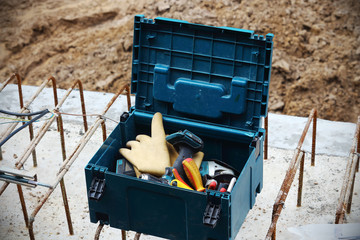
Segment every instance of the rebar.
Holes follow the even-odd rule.
[[[102,129],[103,137],[103,141],[104,143],[107,138],[106,129],[105,121],[103,121],[101,125]]]
[[[296,171],[299,165],[301,157],[302,158],[304,154],[304,152],[302,151],[297,151],[294,156],[287,171],[286,175],[278,195],[274,205],[273,204],[273,208],[272,221],[270,227],[266,236],[266,239],[270,239],[274,240],[274,235],[276,224],[278,220],[286,200],[289,191],[296,174]]]
[[[101,232],[102,228],[103,230],[104,224],[100,222],[97,228],[95,233],[94,240],[98,240],[100,236]]]
[[[360,115],[358,119],[351,149],[345,172],[345,174],[340,195],[338,204],[335,216],[335,224],[343,224],[345,216],[345,212],[350,213],[351,209],[353,190],[356,173],[357,168],[359,164],[359,157],[355,151],[359,149],[360,122]]]
[[[67,220],[69,232],[70,236],[74,234],[69,205],[68,203],[66,190],[64,178],[60,181],[60,185],[64,206],[65,212]],[[84,128],[86,132],[88,127],[87,123],[86,112],[84,97],[83,94],[83,89],[81,81],[77,80],[78,81],[75,81],[71,87],[71,89],[74,89],[76,85],[78,85],[80,97],[81,106],[83,115],[83,118]],[[57,121],[58,130],[60,134],[60,139],[61,145],[63,162],[64,161],[66,160],[66,153],[65,138],[64,133],[62,116],[59,114]]]
[[[137,232],[135,235],[134,240],[139,240],[141,235],[142,234]]]
[[[314,109],[313,120],[313,125],[312,140],[312,144],[311,161],[311,166],[315,166],[315,156],[316,140],[316,136],[317,120],[317,113],[316,109]]]
[[[300,162],[299,180],[298,189],[297,206],[297,207],[301,207],[302,197],[303,178],[304,166],[305,158],[305,154],[303,154],[303,155]]]
[[[37,160],[36,151],[35,148],[32,152],[33,162],[33,167],[37,167]],[[34,137],[33,124],[31,123],[29,126],[30,142]],[[29,121],[33,118],[30,116],[28,116],[28,119]]]
[[[126,90],[128,95],[129,95],[129,85],[125,84],[127,85],[121,87],[120,89],[112,98],[108,103],[107,105],[97,119],[102,121],[104,120],[100,118],[102,117],[100,116],[105,115],[105,114],[109,109],[115,101],[124,90]],[[62,171],[69,160],[69,156],[66,161],[64,161],[60,167],[60,168],[57,174],[59,175],[61,171]],[[83,139],[85,137],[86,133],[83,135]],[[130,99],[129,97],[128,99]]]
[[[53,184],[53,188],[48,190],[47,192],[40,201],[40,202],[35,208],[30,216],[29,220],[29,234],[33,236],[30,237],[34,238],[33,231],[33,223],[37,214],[50,196],[56,187],[61,181],[65,175],[69,170],[71,166],[92,136],[104,120],[99,116],[95,122],[85,133],[82,137],[78,144],[70,155],[66,160],[64,160],[62,165],[58,173],[55,183]],[[126,85],[126,86],[122,87],[118,93],[113,96],[113,97],[106,106],[103,111],[101,115],[105,115],[105,114],[109,109],[118,97],[125,89],[128,90],[130,86]],[[59,104],[63,104],[61,100]]]
[[[29,233],[30,235],[32,231],[33,232],[30,228],[31,227],[36,215],[55,189],[69,169],[87,143],[100,125],[103,120],[104,119],[98,119],[91,128],[88,129],[88,130],[83,136],[79,143],[75,148],[71,155],[65,160],[66,164],[63,168],[63,169],[59,174],[56,179],[55,183],[53,184],[53,188],[48,190],[47,192],[40,201],[40,202],[35,208],[30,217]]]
[[[57,93],[56,86],[56,82],[52,79],[54,78],[50,78],[46,80],[38,87],[38,88],[36,92],[34,94],[30,99],[30,100],[25,103],[23,108],[20,111],[20,113],[25,113],[23,112],[28,111],[28,108],[30,105],[38,96],[46,86],[51,79],[53,84],[54,98],[57,98],[56,91]],[[16,122],[11,124],[10,124],[6,131],[2,134],[0,136],[0,141],[2,141],[14,130],[18,123]]]
[[[22,86],[22,82],[20,77],[19,74],[15,73],[13,73],[12,76],[10,76],[0,88],[0,92],[13,80],[16,78],[17,82],[19,98],[20,109],[23,109],[24,105],[23,101]],[[34,149],[32,153],[33,157],[33,162],[35,168],[37,165],[36,152]],[[29,125],[30,140],[31,142],[33,135],[33,128],[32,124]],[[0,154],[0,160],[2,160],[2,154]],[[1,152],[1,148],[0,146],[0,150]],[[31,118],[30,116],[29,121]],[[8,135],[7,133],[6,137]]]
[[[22,156],[19,160],[15,165],[19,169],[22,167],[28,158],[30,153],[34,151],[36,146],[42,138],[46,132],[53,122],[55,118],[51,118],[47,123],[45,123],[34,140],[33,138],[30,145]],[[78,79],[68,90],[64,97],[61,100],[59,105],[57,97],[56,79],[54,77],[50,77],[46,82],[52,81],[53,85],[53,90],[55,109],[60,108],[72,91],[76,85],[79,85],[82,110],[83,114],[86,114],[85,105],[83,94],[82,85]],[[67,220],[70,235],[74,234],[68,202],[64,180],[61,179],[60,183],[65,212]],[[60,133],[62,154],[64,161],[66,158],[66,154],[64,133],[62,120],[61,116],[57,116],[57,128]],[[3,193],[9,184],[8,182],[3,184],[0,190],[0,195]],[[84,128],[87,129],[87,125],[86,116],[84,116]],[[29,231],[30,235],[32,233]],[[40,91],[37,92],[40,93]]]
[[[26,228],[28,225],[28,215],[26,207],[26,205],[22,189],[21,185],[17,184],[17,188],[18,192],[21,205],[22,209],[25,222]]]
[[[305,153],[301,149],[305,138],[311,123],[316,117],[316,109],[312,109],[309,115],[308,120],[305,126],[299,141],[293,157],[291,161],[285,177],[277,197],[273,206],[272,221],[266,236],[266,240],[271,240],[269,239],[276,240],[276,225],[286,200],[289,191],[292,183],[295,177],[299,164]],[[315,155],[315,148],[313,148],[311,153]],[[313,134],[313,140],[315,139]],[[314,135],[314,130],[313,133]]]

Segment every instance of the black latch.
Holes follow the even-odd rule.
[[[255,136],[253,140],[252,139],[251,147],[254,147],[255,149],[255,159],[257,158],[260,153],[260,141],[259,137]]]
[[[218,220],[219,220],[220,216],[221,208],[221,197],[219,196],[214,196],[208,195],[208,204],[206,207],[203,218],[203,224],[212,228],[215,228]]]
[[[121,116],[120,117],[120,122],[124,122],[129,118],[130,114],[127,112],[123,112]]]
[[[91,200],[95,200],[98,201],[102,196],[104,192],[105,186],[105,179],[102,179],[95,177],[92,181],[89,191],[89,197]]]

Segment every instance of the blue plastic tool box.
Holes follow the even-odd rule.
[[[134,29],[131,92],[136,94],[136,103],[127,116],[123,116],[121,121],[90,161],[85,168],[90,218],[93,223],[101,222],[115,228],[139,232],[171,239],[234,239],[248,212],[254,204],[257,193],[261,191],[263,183],[263,143],[265,132],[261,127],[261,117],[267,116],[267,109],[273,42],[273,35],[259,36],[252,31],[226,27],[215,27],[189,23],[184,21],[162,18],[148,19],[141,15],[136,15],[134,23]],[[240,174],[231,193],[221,193],[217,191],[198,192],[152,182],[116,173],[116,160],[120,158],[119,148],[124,147],[127,141],[132,140],[139,134],[150,134],[151,120],[155,112],[162,112],[166,134],[170,134],[186,128],[204,140],[204,159],[219,159],[236,169]],[[216,207],[220,213],[215,228],[202,223],[209,204]]]

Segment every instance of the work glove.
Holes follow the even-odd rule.
[[[142,173],[148,173],[160,177],[165,174],[165,168],[171,166],[169,153],[166,139],[165,138],[165,132],[163,126],[162,116],[161,113],[155,113],[152,120],[151,127],[151,137],[146,135],[138,135],[135,140],[130,141],[126,143],[126,147],[131,149],[123,148],[119,150],[122,156],[126,158],[130,162]]]

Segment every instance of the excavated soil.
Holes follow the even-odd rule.
[[[0,6],[0,79],[5,80],[14,72],[18,72],[24,79],[24,84],[39,85],[52,74],[57,80],[60,88],[68,88],[76,78],[82,80],[85,90],[114,92],[124,83],[130,81],[132,47],[133,15],[142,14],[151,19],[159,16],[180,19],[195,23],[219,26],[227,26],[253,30],[258,34],[265,34],[270,32],[275,35],[269,105],[269,111],[291,115],[306,116],[314,106],[318,109],[320,117],[324,119],[355,122],[360,112],[360,13],[360,0],[316,0],[233,1],[227,0],[221,1],[199,0],[190,1],[180,0],[142,0],[138,1],[122,0],[81,0],[77,1],[65,0],[61,1],[39,0],[2,0]]]

